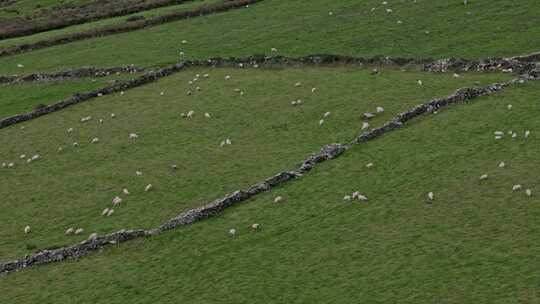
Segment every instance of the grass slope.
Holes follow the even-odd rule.
[[[384,7],[379,0],[362,1],[346,0],[337,2],[328,0],[278,1],[268,0],[245,9],[166,24],[148,29],[73,43],[0,59],[0,73],[14,72],[17,63],[23,63],[28,70],[47,71],[84,65],[114,66],[134,63],[147,66],[162,65],[178,61],[181,48],[189,58],[207,58],[213,56],[243,56],[270,52],[270,48],[277,47],[282,55],[303,55],[315,53],[337,53],[345,55],[368,56],[378,55],[440,58],[453,56],[473,58],[495,56],[509,56],[536,51],[540,46],[529,38],[540,34],[540,23],[536,22],[536,13],[540,8],[540,2],[533,0],[511,1],[501,0],[476,0],[465,6],[461,1],[448,0],[434,1],[392,1]],[[386,13],[385,8],[391,8],[394,12]],[[188,40],[188,45],[180,44],[182,40]]]
[[[0,162],[16,162],[14,169],[0,169],[0,178],[8,182],[0,183],[4,211],[0,215],[0,258],[4,260],[27,253],[36,246],[40,248],[72,243],[83,239],[93,231],[104,233],[125,228],[149,227],[161,223],[183,210],[197,206],[294,166],[312,152],[318,151],[324,144],[351,140],[361,129],[361,114],[382,105],[387,111],[372,123],[381,123],[396,114],[430,98],[449,94],[457,88],[478,82],[484,84],[507,79],[509,75],[491,74],[467,74],[458,80],[450,74],[434,75],[414,71],[384,70],[376,77],[369,75],[369,71],[355,68],[337,67],[275,70],[235,69],[192,69],[161,80],[156,83],[128,91],[125,95],[106,96],[23,124],[26,128],[22,131],[18,125],[0,131]],[[111,218],[102,218],[100,213],[125,186],[131,193]],[[78,237],[67,237],[62,234],[70,226],[85,228],[86,233]],[[191,86],[187,83],[195,74],[210,73],[210,78]],[[32,155],[38,153],[43,158],[29,165],[19,158],[20,154]],[[180,113],[194,110],[196,114],[193,120],[180,119]],[[318,123],[326,111],[332,111],[331,116],[321,128]],[[234,145],[219,149],[219,143],[229,137]],[[202,90],[186,97],[186,91],[197,84]],[[292,107],[289,102],[299,98],[305,102],[302,107]],[[27,224],[33,227],[33,233],[25,236],[22,231]],[[81,125],[80,117],[93,116],[95,120]],[[137,133],[141,137],[134,142],[128,139],[129,133]],[[142,190],[149,183],[154,185],[154,191],[146,193]],[[234,92],[235,87],[245,90],[244,97]],[[101,139],[99,144],[89,144],[93,137]],[[203,118],[203,112],[210,112],[212,119]],[[174,171],[169,167],[176,163],[180,169]],[[65,131],[72,126],[75,130],[70,135]],[[225,75],[233,75],[230,81],[224,81]],[[423,79],[424,86],[418,86],[417,79]],[[137,170],[143,171],[143,176],[134,176]],[[72,147],[73,142],[81,143],[79,148]],[[100,118],[106,119],[102,125],[96,121]],[[115,113],[118,118],[110,119],[110,113]],[[293,86],[298,81],[304,84],[300,87]],[[63,152],[57,153],[58,147],[65,147]],[[311,87],[319,90],[312,94]]]
[[[0,111],[0,119],[19,114],[29,112],[36,106],[40,104],[48,105],[69,97],[78,92],[86,92],[111,85],[111,81],[118,80],[128,80],[138,75],[120,75],[110,77],[91,79],[90,78],[84,79],[69,80],[56,82],[48,82],[24,83],[12,85],[0,85],[1,104]]]
[[[163,7],[141,12],[128,15],[104,19],[100,20],[72,26],[61,29],[49,31],[27,36],[18,38],[0,40],[0,48],[18,45],[18,44],[33,43],[45,39],[61,35],[70,34],[106,26],[125,23],[127,18],[134,16],[142,16],[148,19],[168,13],[177,11],[180,9],[185,10],[194,8],[204,4],[213,4],[222,0],[195,0],[197,1],[182,3],[182,4]]]
[[[403,129],[372,142],[354,148],[342,157],[324,164],[302,179],[228,210],[218,217],[150,239],[133,241],[81,260],[39,267],[11,275],[0,281],[0,290],[5,300],[20,303],[99,303],[148,303],[159,299],[160,303],[288,303],[532,303],[538,302],[539,242],[538,168],[539,122],[539,82],[510,89],[499,95],[482,98],[471,104],[457,106],[414,122]],[[358,189],[371,199],[366,203],[343,203],[342,196]],[[496,141],[492,137],[495,130],[520,132],[519,138]],[[529,198],[522,192],[512,192],[512,186],[519,183],[535,191],[535,196]],[[254,222],[262,224],[262,230],[255,234],[246,228]],[[227,236],[228,229],[234,227],[240,231],[234,240]],[[272,198],[281,194],[286,200],[280,204],[272,204]],[[426,197],[428,191],[435,191],[435,200],[429,204]],[[523,139],[523,131],[534,130],[530,139]],[[484,172],[491,176],[481,183],[478,178]],[[364,165],[374,161],[375,167],[369,171]],[[500,161],[506,161],[506,168],[497,168]],[[510,102],[514,107],[510,112],[506,107]],[[29,286],[40,292],[29,292]]]

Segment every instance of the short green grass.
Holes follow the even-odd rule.
[[[0,109],[0,119],[19,114],[29,112],[40,104],[49,105],[69,97],[76,93],[86,92],[111,85],[113,80],[122,81],[138,76],[135,74],[127,75],[123,75],[100,78],[89,78],[73,80],[46,82],[25,83],[10,85],[0,85],[1,106]]]
[[[32,43],[53,37],[80,32],[107,26],[126,23],[126,19],[132,16],[142,16],[148,19],[154,17],[181,10],[185,10],[194,8],[204,4],[209,4],[218,2],[222,0],[196,0],[176,5],[168,6],[146,11],[128,15],[100,20],[72,26],[61,29],[44,32],[22,37],[0,40],[0,48],[12,46],[27,43]]]
[[[22,303],[108,303],[177,303],[537,303],[539,299],[538,274],[540,270],[539,224],[540,208],[538,197],[540,187],[537,175],[540,122],[537,118],[540,108],[538,101],[540,84],[531,83],[511,88],[504,93],[478,99],[472,104],[456,106],[410,123],[405,128],[368,143],[357,146],[338,159],[323,164],[303,178],[226,211],[217,217],[149,239],[131,241],[80,260],[33,268],[10,275],[0,281],[0,290],[4,301]],[[356,189],[370,198],[366,203],[343,203],[342,197]],[[496,141],[493,137],[494,130],[519,132],[519,138]],[[512,192],[512,185],[520,183],[534,191],[534,197],[528,197],[522,192]],[[253,223],[261,223],[262,230],[251,233],[247,227]],[[284,203],[276,204],[271,201],[278,195],[285,197]],[[435,200],[429,204],[426,195],[430,191],[435,192]],[[234,239],[226,233],[232,227],[239,231]],[[522,138],[526,129],[534,131],[529,139]],[[480,182],[479,175],[489,173],[489,180]],[[497,168],[500,161],[506,161],[506,168]],[[376,164],[371,170],[364,166],[369,162]],[[510,112],[507,104],[514,104]]]
[[[90,2],[92,0],[18,0],[12,4],[1,9],[0,10],[0,19],[9,19],[15,17],[19,17],[26,16],[30,17],[38,13],[42,9],[49,9],[55,6],[63,4],[82,4]],[[19,11],[15,14],[14,10]]]
[[[190,69],[145,86],[128,91],[124,96],[116,95],[106,96],[0,131],[0,162],[16,162],[14,169],[0,169],[0,178],[8,182],[0,183],[4,211],[0,215],[0,259],[12,258],[29,252],[26,246],[42,248],[80,241],[92,232],[106,233],[124,228],[147,228],[159,224],[182,211],[206,203],[227,193],[250,185],[283,170],[291,169],[312,152],[318,151],[324,144],[349,141],[361,131],[362,113],[383,105],[386,111],[371,123],[379,124],[396,114],[433,97],[448,95],[459,87],[485,84],[507,79],[510,75],[492,74],[467,74],[457,79],[450,74],[428,74],[420,72],[383,69],[380,75],[372,76],[369,70],[346,67],[261,70],[257,69]],[[111,199],[120,193],[124,187],[132,192],[111,218],[104,218],[99,215],[103,209],[111,206]],[[79,237],[67,237],[62,234],[69,227],[83,227],[87,232]],[[19,159],[20,154],[41,154],[41,159],[31,164]],[[190,86],[188,82],[197,74],[209,73],[210,77]],[[195,110],[195,116],[192,120],[180,118],[180,113]],[[234,144],[220,149],[220,142],[229,137]],[[332,113],[322,127],[319,121],[327,110]],[[289,102],[302,98],[304,105],[294,108]],[[89,114],[94,117],[93,121],[83,124],[78,121]],[[26,224],[34,228],[29,236],[22,232]],[[129,133],[138,133],[140,139],[128,140]],[[153,184],[153,191],[144,193],[146,184]],[[94,137],[100,138],[99,144],[89,144]],[[206,111],[212,115],[211,120],[202,116]],[[233,91],[237,88],[243,90],[245,96]],[[191,96],[185,95],[188,88],[195,93]],[[136,176],[134,171],[143,171],[143,176]],[[232,75],[231,81],[224,80],[225,75]],[[418,78],[423,80],[424,86],[417,85]],[[178,170],[171,170],[171,164],[177,164]],[[80,148],[72,147],[73,142],[79,142]],[[302,82],[302,87],[295,87],[295,82]],[[72,134],[67,133],[68,128],[75,128]],[[109,118],[111,113],[118,115],[115,119]],[[315,93],[311,92],[312,87],[319,88]],[[103,124],[97,123],[100,118],[105,119]],[[59,146],[65,150],[57,153]],[[200,85],[201,91],[193,90]]]
[[[496,56],[511,56],[536,51],[540,46],[530,39],[540,35],[540,23],[536,22],[536,13],[540,8],[540,2],[533,0],[510,1],[504,0],[475,0],[466,5],[461,1],[452,0],[430,1],[391,1],[385,7],[380,0],[359,1],[353,0],[336,1],[330,0],[315,0],[283,1],[267,0],[257,4],[224,13],[178,21],[139,31],[98,38],[7,57],[0,59],[0,73],[14,72],[18,63],[23,63],[28,71],[54,70],[85,65],[111,66],[135,63],[146,66],[153,66],[169,64],[180,60],[179,51],[183,50],[187,58],[206,58],[214,56],[243,56],[265,53],[270,54],[271,48],[278,48],[278,54],[296,56],[317,53],[336,53],[344,55],[367,56],[375,55],[442,58],[451,56],[472,58]],[[393,8],[393,13],[385,13],[386,7]],[[181,44],[181,40],[187,40],[188,44]]]

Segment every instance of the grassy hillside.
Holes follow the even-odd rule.
[[[41,104],[49,105],[50,104],[66,98],[78,92],[84,92],[104,87],[110,85],[113,80],[120,81],[130,79],[138,75],[131,75],[127,76],[123,75],[115,76],[117,75],[108,77],[91,79],[91,78],[53,82],[31,83],[24,83],[12,85],[0,85],[0,92],[2,99],[0,109],[0,119],[14,115],[28,112],[32,110],[37,106]]]
[[[194,303],[483,303],[535,303],[538,299],[538,279],[536,275],[540,269],[538,239],[538,182],[536,170],[540,164],[538,155],[539,138],[534,131],[528,140],[522,137],[524,130],[540,130],[538,97],[539,83],[533,83],[510,89],[502,94],[477,100],[474,104],[457,106],[417,121],[378,140],[356,147],[339,158],[324,164],[303,178],[227,211],[221,216],[150,239],[133,241],[81,260],[34,268],[5,278],[0,283],[3,299],[20,303],[69,303],[75,298],[82,303],[146,303],[159,299],[160,304],[187,301]],[[343,203],[342,197],[357,189],[370,198],[368,202]],[[492,137],[495,130],[514,130],[521,136],[497,141]],[[527,197],[523,191],[513,192],[512,186],[519,183],[535,191],[533,197]],[[259,222],[263,228],[258,232],[249,232],[248,225]],[[239,232],[234,239],[227,235],[228,228],[236,228]],[[281,205],[271,202],[278,194],[286,199]],[[428,202],[426,195],[430,190],[435,193],[434,201]],[[489,173],[489,180],[479,181],[479,175]],[[376,166],[369,170],[363,165],[372,161]],[[500,161],[506,162],[506,168],[497,167]],[[508,102],[513,104],[513,110],[506,109]],[[28,292],[28,286],[41,292]]]
[[[56,36],[80,32],[101,27],[124,23],[125,23],[128,18],[135,16],[142,16],[148,19],[154,17],[179,10],[190,9],[205,4],[209,4],[219,2],[219,0],[198,0],[196,1],[188,2],[181,4],[158,8],[146,11],[124,16],[110,18],[68,27],[61,29],[49,31],[27,36],[16,38],[0,40],[0,48],[27,43],[31,43]]]
[[[379,0],[361,1],[345,0],[338,3],[328,0],[296,1],[267,0],[258,4],[221,14],[170,23],[138,31],[68,44],[10,57],[0,58],[0,74],[16,71],[16,63],[22,63],[30,70],[53,70],[84,65],[115,66],[134,63],[147,66],[162,65],[178,61],[181,48],[189,58],[205,58],[215,56],[243,56],[270,52],[270,48],[277,48],[282,55],[302,55],[316,53],[337,53],[346,55],[369,56],[377,55],[440,58],[453,56],[470,58],[496,56],[509,56],[538,50],[539,44],[530,38],[540,34],[540,23],[536,22],[536,13],[540,8],[540,2],[533,0],[511,2],[503,0],[475,0],[464,6],[462,1],[392,1],[386,6]],[[391,8],[393,13],[386,13],[386,8]],[[181,40],[187,40],[188,44],[181,44]]]
[[[0,177],[8,182],[0,184],[0,191],[6,199],[3,204],[6,209],[0,216],[1,259],[12,258],[28,252],[36,246],[40,248],[71,243],[85,238],[92,232],[104,233],[125,228],[149,227],[160,223],[180,212],[256,182],[295,165],[310,153],[318,151],[324,144],[349,141],[360,131],[363,113],[381,106],[387,110],[371,124],[383,122],[396,114],[433,97],[447,95],[458,87],[485,84],[507,79],[509,75],[489,74],[469,74],[457,79],[450,74],[427,74],[413,71],[385,70],[378,76],[369,75],[369,70],[341,67],[316,69],[255,70],[229,69],[190,69],[150,85],[128,91],[125,95],[105,96],[23,124],[26,128],[22,131],[18,125],[3,130],[0,139],[0,162],[14,162],[17,166],[0,170]],[[131,193],[111,218],[100,217],[102,209],[111,206],[111,200],[127,187]],[[88,232],[76,238],[63,236],[64,231],[71,226],[82,227]],[[41,154],[41,160],[29,164],[18,158],[22,154]],[[208,79],[202,78],[192,86],[187,83],[196,75],[211,74]],[[194,119],[182,119],[179,114],[195,110]],[[323,126],[319,126],[319,121],[327,110],[332,113]],[[220,149],[220,142],[229,137],[234,144]],[[297,107],[290,106],[290,101],[302,98],[304,105]],[[27,224],[34,228],[32,234],[26,236],[22,231]],[[82,118],[90,115],[95,119],[85,124],[78,122]],[[145,194],[143,190],[148,183],[154,185],[154,190]],[[129,133],[138,133],[140,139],[128,140]],[[101,141],[96,144],[89,143],[95,136]],[[224,81],[225,75],[232,75],[232,80]],[[134,171],[142,171],[144,176],[136,176]],[[418,78],[423,80],[424,86],[417,85]],[[193,96],[186,96],[187,90],[193,90]],[[203,116],[206,111],[211,115],[210,119]],[[111,120],[110,113],[116,114],[117,118]],[[74,128],[73,133],[67,133],[68,128]],[[81,147],[71,147],[76,141]],[[318,89],[315,93],[310,92],[314,86]],[[238,87],[245,95],[235,92]],[[175,163],[179,170],[170,169]],[[59,146],[65,150],[57,153]],[[302,87],[294,86],[301,81]]]

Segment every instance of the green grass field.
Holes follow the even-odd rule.
[[[163,7],[137,13],[118,17],[110,18],[68,27],[27,36],[9,39],[0,40],[0,48],[8,47],[28,43],[33,43],[45,39],[62,35],[75,33],[106,26],[125,23],[127,18],[134,16],[142,16],[148,19],[175,11],[192,9],[201,5],[219,2],[219,0],[196,0],[198,1],[188,2],[182,4]]]
[[[153,66],[169,64],[180,60],[179,50],[183,49],[187,58],[206,58],[214,56],[244,56],[271,52],[270,48],[277,48],[280,54],[292,56],[320,53],[332,53],[361,56],[385,55],[389,56],[442,58],[451,56],[472,58],[496,56],[509,56],[536,51],[539,45],[530,39],[540,34],[540,23],[535,22],[540,3],[533,0],[523,0],[518,3],[513,3],[503,0],[477,0],[466,6],[459,1],[440,1],[396,2],[392,5],[393,13],[386,14],[380,0],[359,2],[352,0],[340,1],[339,5],[330,0],[296,1],[281,1],[267,0],[248,8],[235,10],[225,13],[175,22],[138,31],[79,42],[36,51],[28,54],[0,58],[0,74],[14,72],[17,63],[23,63],[28,70],[47,71],[87,65],[111,66],[135,63],[146,66]],[[180,43],[183,39],[189,42],[185,45]],[[404,23],[397,24],[398,19]],[[334,14],[329,16],[331,10]]]
[[[123,75],[118,75],[101,78],[90,78],[62,81],[35,83],[24,83],[12,85],[0,85],[0,92],[2,95],[2,105],[0,108],[0,119],[14,115],[29,112],[40,104],[49,105],[64,99],[78,92],[80,93],[112,85],[112,81],[121,81],[138,77],[134,74],[129,76]]]
[[[162,303],[190,302],[195,303],[393,303],[536,303],[538,299],[538,279],[535,274],[540,270],[537,219],[540,213],[537,196],[528,197],[522,192],[512,192],[512,185],[519,183],[538,190],[536,169],[540,164],[537,155],[540,142],[536,133],[525,141],[520,134],[527,129],[538,130],[538,83],[511,89],[500,95],[480,99],[473,104],[453,107],[436,115],[418,120],[406,128],[375,141],[354,148],[339,159],[326,163],[304,178],[226,211],[221,216],[153,238],[133,241],[77,261],[39,267],[9,276],[1,282],[3,298],[24,303],[68,303],[75,297],[83,303],[147,303],[157,298]],[[367,203],[343,203],[342,196],[356,190],[370,197]],[[521,138],[494,141],[492,131],[510,129],[519,132]],[[259,222],[263,228],[258,232],[249,232],[248,225]],[[227,235],[228,228],[237,228],[239,232],[234,239]],[[435,200],[429,204],[426,195],[429,190],[435,192]],[[278,195],[285,197],[284,203],[276,204],[271,201]],[[490,179],[480,182],[478,176],[488,172]],[[506,110],[509,99],[514,104],[513,111]],[[369,170],[363,166],[372,161],[376,166]],[[500,161],[506,161],[506,168],[497,168]],[[42,291],[27,292],[28,286]]]
[[[217,216],[152,237],[133,240],[92,253],[85,258],[32,267],[0,278],[0,303],[256,303],[490,303],[540,303],[540,223],[540,182],[538,178],[540,135],[540,83],[534,81],[510,86],[504,91],[409,121],[405,127],[351,149],[338,158],[322,164],[300,178],[232,207]],[[371,75],[372,67],[320,66],[299,68],[191,68],[121,94],[103,96],[27,122],[0,130],[0,163],[16,163],[13,168],[0,168],[0,262],[20,257],[40,249],[75,244],[94,232],[104,234],[122,229],[151,228],[188,209],[198,207],[235,190],[246,188],[279,172],[293,168],[325,144],[349,142],[361,132],[362,114],[381,105],[386,110],[369,122],[374,128],[413,106],[454,92],[457,88],[479,86],[511,79],[517,75],[496,73],[428,73],[411,66],[406,71],[381,66],[379,75]],[[62,70],[84,66],[110,67],[131,64],[148,67],[164,66],[184,59],[265,54],[296,56],[319,53],[361,56],[382,55],[419,58],[514,56],[539,50],[540,25],[536,17],[540,4],[535,1],[474,0],[404,1],[288,1],[266,0],[246,8],[174,22],[137,31],[92,39],[17,55],[0,58],[0,75]],[[131,79],[136,74],[103,78],[0,86],[0,118],[32,110],[39,103],[51,104],[74,93],[106,86],[111,79]],[[0,46],[121,22],[124,16],[1,42]],[[117,194],[124,199],[110,218],[100,214]],[[346,202],[342,199],[356,190],[369,198],[368,202]],[[85,228],[80,236],[63,235],[68,227]],[[28,164],[19,155],[40,155],[40,159]],[[170,7],[138,14],[158,14],[178,7]],[[494,131],[504,131],[504,139],[494,140]],[[326,111],[332,112],[321,127],[318,123]],[[193,119],[182,118],[180,114],[195,111]],[[248,228],[255,222],[262,226],[258,232]],[[79,119],[91,115],[94,119],[82,124]],[[296,99],[304,101],[302,106],[290,105]],[[219,146],[228,137],[233,145]],[[280,203],[272,202],[277,195],[285,199]],[[139,134],[137,140],[129,139],[129,133]],[[154,186],[148,193],[143,190],[148,183]],[[31,225],[32,231],[25,235],[24,226]],[[233,227],[237,232],[233,238],[227,232]],[[194,76],[208,74],[192,84]],[[123,188],[129,189],[130,195],[120,194]]]
[[[382,123],[398,113],[435,96],[444,96],[461,86],[472,86],[477,81],[482,85],[509,78],[506,74],[468,74],[456,80],[451,74],[433,75],[412,71],[386,70],[377,76],[371,76],[366,69],[339,68],[270,70],[212,69],[190,69],[150,85],[128,91],[125,95],[105,96],[23,124],[25,129],[14,126],[2,131],[0,142],[0,162],[15,162],[16,168],[0,170],[1,178],[10,181],[0,186],[0,192],[7,194],[5,205],[10,211],[1,214],[0,237],[5,241],[0,251],[0,258],[12,258],[28,252],[27,246],[41,248],[68,243],[86,238],[90,231],[104,233],[126,228],[150,227],[159,224],[185,209],[191,208],[290,168],[325,144],[350,141],[361,130],[362,114],[382,105],[387,111],[372,123]],[[101,212],[124,187],[131,191],[125,205],[118,208],[112,218],[100,217]],[[63,236],[63,232],[70,226],[81,226],[89,232],[77,238]],[[29,165],[19,158],[20,154],[32,155],[38,153],[43,159]],[[187,84],[195,75],[209,73],[210,77],[192,85]],[[193,119],[181,119],[180,112],[196,111]],[[319,121],[328,110],[332,116],[320,128]],[[234,144],[220,149],[220,141],[230,138]],[[31,235],[25,235],[22,231],[27,224],[35,228]],[[304,105],[297,107],[291,106],[290,101],[302,98]],[[89,115],[95,118],[84,125],[78,120]],[[155,190],[146,194],[143,190],[148,183],[154,185]],[[128,139],[129,133],[137,133],[141,137],[134,142]],[[245,91],[244,97],[234,91],[237,87]],[[96,144],[89,143],[95,136],[101,140]],[[421,87],[415,82],[421,78],[425,84]],[[295,87],[295,82],[303,82],[303,87]],[[175,171],[170,168],[174,163],[180,168]],[[142,171],[144,176],[135,176],[135,171]],[[231,81],[224,80],[225,75],[232,75]],[[187,90],[193,90],[193,96],[186,96]],[[72,147],[73,142],[80,143],[80,148]],[[210,119],[203,116],[206,111],[211,115]],[[73,133],[67,134],[68,128],[74,128]],[[195,86],[201,86],[201,92],[195,90]],[[114,112],[118,118],[108,118]],[[103,124],[97,122],[101,117],[105,120]],[[28,208],[15,208],[21,204]],[[65,150],[57,153],[59,146]],[[311,92],[313,86],[319,90]]]

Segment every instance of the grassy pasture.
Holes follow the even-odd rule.
[[[448,95],[459,87],[490,83],[506,79],[510,75],[492,74],[468,74],[456,79],[450,74],[427,74],[415,71],[383,70],[379,76],[371,76],[369,70],[347,67],[261,70],[253,69],[190,69],[145,86],[127,91],[124,96],[114,95],[106,96],[24,123],[0,131],[0,162],[15,162],[15,169],[0,169],[0,177],[7,182],[0,184],[4,211],[0,216],[0,259],[12,258],[30,252],[29,248],[41,248],[71,243],[84,238],[91,232],[105,233],[125,228],[152,227],[182,211],[199,205],[292,167],[325,144],[350,140],[361,130],[361,114],[382,105],[387,110],[372,122],[374,126],[415,105],[436,96]],[[101,218],[100,213],[124,187],[132,192],[110,218]],[[88,232],[79,237],[67,237],[62,234],[70,226],[83,228]],[[22,154],[30,155],[41,154],[41,160],[28,164],[18,158]],[[187,83],[196,75],[211,74],[208,79],[202,78],[192,86]],[[180,112],[196,111],[193,119],[181,119]],[[220,141],[230,138],[234,144],[220,149]],[[290,106],[290,101],[302,98],[304,105],[297,107]],[[21,232],[27,224],[35,228],[29,236]],[[319,121],[327,110],[332,115],[319,127]],[[84,124],[78,121],[89,114],[95,119]],[[138,133],[140,139],[128,140],[129,133]],[[142,191],[147,184],[155,186],[152,192]],[[96,144],[89,143],[95,136],[101,141]],[[242,97],[235,89],[243,90],[246,94]],[[143,171],[143,176],[136,176],[134,171]],[[225,75],[232,75],[231,81],[224,80]],[[424,86],[417,85],[418,78],[423,80]],[[203,117],[204,112],[210,113],[211,119]],[[188,90],[194,91],[192,96],[185,95]],[[118,115],[114,120],[109,117],[111,113]],[[97,123],[100,118],[105,119],[103,124]],[[67,133],[68,128],[74,128],[73,133]],[[76,141],[81,147],[71,147]],[[175,163],[179,170],[170,169]],[[295,82],[301,82],[302,86],[296,87]],[[312,94],[312,87],[319,89]]]
[[[33,268],[7,277],[0,281],[0,289],[4,299],[24,303],[70,303],[75,299],[81,303],[146,303],[159,299],[159,303],[262,303],[536,303],[538,299],[539,245],[539,182],[537,176],[540,120],[536,119],[540,110],[538,82],[512,88],[498,95],[481,98],[470,104],[456,106],[413,122],[405,128],[372,142],[354,148],[338,159],[325,163],[301,179],[226,211],[220,216],[154,238],[132,241],[80,260]],[[343,203],[342,196],[357,189],[370,198],[366,203]],[[495,130],[519,132],[519,138],[495,141],[492,135]],[[534,190],[532,198],[521,192],[512,192],[512,185],[519,183]],[[246,228],[253,223],[261,223],[262,229],[255,233]],[[231,239],[227,234],[228,228],[237,228],[238,235]],[[425,196],[428,191],[435,192],[435,200],[430,204]],[[286,199],[281,205],[271,202],[278,194]],[[531,137],[524,140],[523,131],[533,130]],[[479,181],[479,175],[489,173],[489,180]],[[376,166],[369,170],[363,165],[372,161]],[[497,167],[500,161],[506,161],[506,168]],[[28,292],[28,286],[41,292]],[[513,110],[506,109],[509,103],[513,104]]]

